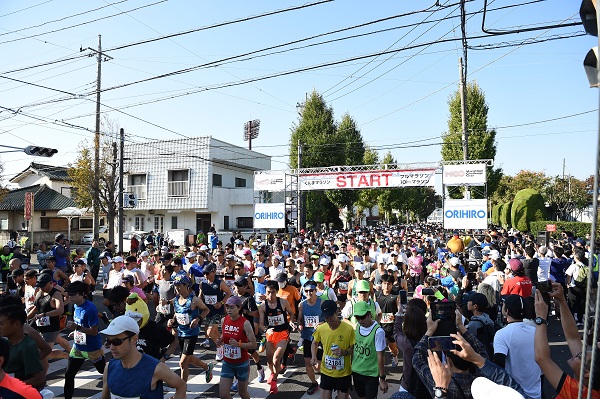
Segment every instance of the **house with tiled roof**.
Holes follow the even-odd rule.
[[[70,198],[73,198],[72,188],[66,167],[60,166],[47,165],[34,162],[31,162],[27,168],[10,179],[9,182],[17,185],[21,188],[37,185],[45,185],[63,195]]]

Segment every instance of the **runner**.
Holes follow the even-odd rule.
[[[354,328],[357,323],[353,315],[353,306],[356,302],[363,301],[368,303],[372,311],[372,315],[375,320],[380,320],[381,316],[381,309],[378,303],[372,300],[370,296],[370,285],[366,280],[362,280],[357,283],[357,288],[358,296],[357,300],[350,299],[342,310],[341,314],[343,319],[347,320]]]
[[[221,381],[219,389],[221,399],[231,399],[230,390],[232,386],[233,379],[236,378],[238,383],[237,391],[239,392],[241,398],[246,399],[251,398],[248,392],[249,368],[249,357],[248,350],[255,350],[256,346],[256,341],[251,324],[246,318],[241,315],[242,307],[242,300],[237,296],[231,296],[226,302],[226,309],[227,315],[224,317],[221,328],[222,334],[217,340],[217,345],[223,345],[223,360],[221,374]]]
[[[394,281],[394,276],[386,274],[381,277],[381,291],[378,291],[375,296],[376,300],[380,307],[382,312],[381,317],[381,325],[387,340],[387,344],[392,354],[392,367],[398,367],[398,349],[394,337],[394,327],[395,315],[401,307],[400,302],[400,296],[392,294],[392,289]],[[356,308],[354,312],[356,315]]]
[[[325,285],[325,276],[323,272],[315,272],[314,280],[317,284],[317,290],[316,294],[322,301],[329,300],[337,301],[337,297],[333,289]]]
[[[97,370],[101,375],[104,371],[105,363],[105,359],[101,341],[98,332],[99,321],[97,308],[86,297],[88,293],[86,284],[78,281],[68,285],[66,289],[70,302],[74,304],[74,312],[73,321],[67,321],[66,328],[75,330],[69,334],[69,337],[73,337],[74,343],[69,356],[67,368],[65,375],[64,395],[66,399],[72,399],[74,391],[75,376],[86,360],[91,360]]]
[[[384,367],[384,353],[386,346],[386,334],[376,321],[371,318],[371,310],[366,302],[357,302],[354,307],[354,316],[358,322],[355,332],[354,355],[352,359],[352,367],[353,383],[359,399],[377,399],[379,389],[385,394],[388,389]]]
[[[311,363],[315,368],[320,367],[321,379],[320,386],[323,399],[331,399],[333,390],[338,390],[337,399],[348,399],[352,373],[351,364],[351,357],[355,340],[355,332],[350,324],[341,322],[337,316],[337,305],[335,301],[326,300],[321,305],[322,316],[326,322],[317,327],[313,335],[313,340],[311,350],[312,356]],[[323,358],[321,362],[317,361],[318,346],[321,342],[323,349]]]
[[[281,361],[289,341],[289,328],[288,315],[293,314],[293,310],[286,300],[276,297],[279,290],[279,284],[275,281],[270,280],[266,284],[266,301],[259,308],[259,330],[266,333],[266,349],[268,366],[271,372],[267,380],[270,385],[270,393],[278,393],[277,376],[281,370]]]
[[[163,398],[163,382],[176,389],[173,399],[182,399],[186,397],[186,383],[164,364],[148,355],[139,352],[136,345],[139,338],[139,326],[133,319],[127,316],[119,316],[113,320],[105,330],[100,332],[106,336],[105,346],[111,349],[112,359],[104,371],[103,378],[102,399],[117,398],[137,398],[144,399]]]
[[[207,339],[203,342],[203,347],[210,347],[210,339],[216,342],[219,336],[218,327],[224,314],[224,305],[227,300],[232,294],[230,289],[225,282],[216,278],[216,265],[211,263],[204,268],[204,275],[207,280],[200,285],[199,296],[210,310],[206,318],[206,335]],[[216,360],[219,361],[222,359],[223,352],[223,347],[217,344],[217,349]]]
[[[298,327],[301,332],[301,336],[303,344],[304,359],[306,372],[311,382],[311,384],[307,390],[307,395],[312,395],[318,389],[318,385],[315,374],[315,369],[311,363],[312,355],[312,346],[313,334],[317,326],[323,322],[321,315],[321,307],[322,299],[316,296],[317,283],[313,281],[307,281],[304,285],[304,293],[307,298],[299,304],[298,311]],[[322,359],[322,347],[317,355],[317,359]]]
[[[193,355],[200,330],[201,319],[209,314],[209,309],[199,297],[195,297],[190,290],[189,286],[191,282],[187,276],[177,275],[174,280],[175,290],[177,295],[174,301],[174,306],[175,312],[174,317],[167,322],[167,327],[172,327],[177,326],[177,331],[181,353],[181,357],[179,363],[181,370],[181,378],[187,382],[189,375],[189,364],[205,369],[206,382],[209,383],[212,378],[213,363],[207,364]]]

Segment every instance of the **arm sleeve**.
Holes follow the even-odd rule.
[[[501,353],[494,353],[494,357],[493,362],[497,365],[502,368],[505,368],[506,362],[506,355]]]
[[[428,365],[427,358],[427,341],[429,337],[425,334],[419,342],[414,348],[414,352],[413,356],[412,361],[413,368],[429,391],[432,397],[434,397],[433,388],[435,385],[431,372]]]

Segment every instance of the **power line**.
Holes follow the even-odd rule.
[[[28,7],[11,12],[6,14],[0,15],[0,18],[15,14],[32,8],[33,8],[50,2],[54,0],[46,0],[44,2],[32,5]]]

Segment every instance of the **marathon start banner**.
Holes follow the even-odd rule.
[[[338,172],[311,174],[301,174],[298,178],[301,191],[340,189],[390,188],[395,187],[433,187],[435,184],[435,169],[425,169],[421,170],[381,170],[350,172]]]
[[[446,199],[444,202],[443,218],[444,224],[444,229],[487,229],[488,225],[487,214],[487,199],[473,199],[469,200],[461,199]]]

